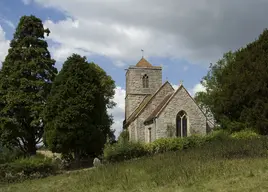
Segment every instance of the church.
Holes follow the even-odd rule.
[[[144,57],[134,66],[130,66],[126,71],[126,86],[125,109],[125,119],[123,123],[123,127],[128,130],[130,141],[136,141],[148,143],[160,138],[171,137],[186,137],[194,134],[205,135],[210,129],[210,125],[205,115],[186,89],[182,84],[175,90],[168,81],[162,82],[162,67],[158,66],[154,66],[148,62]]]

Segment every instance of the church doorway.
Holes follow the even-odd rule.
[[[181,111],[177,114],[176,121],[176,136],[179,137],[187,137],[187,125],[188,127],[187,119],[187,115],[185,111]]]

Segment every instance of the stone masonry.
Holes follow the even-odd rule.
[[[187,136],[194,134],[206,134],[207,127],[207,118],[182,84],[177,90],[174,90],[170,83],[166,81],[163,85],[162,82],[162,67],[153,66],[143,58],[134,66],[130,66],[126,72],[126,86],[125,109],[125,119],[123,127],[129,131],[130,141],[151,142],[159,138],[168,137],[174,137],[176,132],[182,131],[178,125],[183,125],[178,122],[177,116],[182,111],[183,111],[187,120],[186,126]],[[144,75],[148,76],[148,87],[144,86]]]

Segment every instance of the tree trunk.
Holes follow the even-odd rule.
[[[36,154],[37,148],[36,150],[36,145],[35,140],[30,140],[32,141],[28,141],[28,143],[26,147],[27,154],[30,156],[35,156]]]

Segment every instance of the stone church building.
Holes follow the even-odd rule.
[[[128,130],[130,140],[132,141],[151,142],[159,138],[166,137],[185,137],[194,134],[199,134],[203,135],[207,133],[209,126],[206,116],[199,107],[186,89],[182,84],[175,90],[168,81],[162,83],[162,67],[151,65],[146,59],[142,58],[135,66],[130,66],[126,72],[126,86],[125,109],[125,119],[123,123],[123,127]]]

